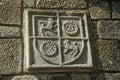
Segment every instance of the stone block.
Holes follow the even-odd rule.
[[[21,40],[19,39],[0,39],[0,74],[5,74],[3,75],[10,74],[17,74],[21,72],[22,68],[22,53],[21,44]]]
[[[2,75],[1,80],[119,80],[120,78],[120,73],[90,73],[92,74],[87,73],[89,74],[85,73],[87,74],[81,73],[75,73],[73,74],[68,74],[70,75],[66,74],[49,74],[49,76],[45,75],[47,74],[43,74],[33,75],[35,74],[31,75],[25,75],[11,76],[3,76]]]
[[[120,73],[106,73],[105,76],[106,79],[109,80],[120,80]]]
[[[116,21],[106,20],[101,20],[103,21],[98,21],[97,24],[97,29],[99,37],[99,38],[110,39],[120,39],[120,21]]]
[[[91,80],[90,75],[88,74],[77,74],[74,73],[73,75],[72,73],[70,77],[72,78],[69,80]]]
[[[91,80],[120,80],[120,73],[95,73],[93,74],[89,76],[91,76]]]
[[[20,28],[17,26],[0,26],[0,37],[20,37]]]
[[[97,64],[97,68],[101,70],[110,71],[120,71],[120,45],[119,47],[120,41],[115,40],[111,41],[113,40],[98,40],[97,43],[98,52],[99,60],[100,60],[98,63],[96,59]]]
[[[112,5],[112,18],[116,19],[120,19],[120,2],[113,2]]]
[[[51,74],[53,75],[49,75],[49,79],[47,80],[68,80],[68,76],[64,74]]]
[[[0,4],[0,23],[7,24],[18,24],[18,26],[21,22],[20,18],[21,14],[21,7],[20,9],[21,5],[21,0],[2,0],[2,2]]]
[[[10,80],[39,80],[38,77],[39,76],[29,75],[24,75],[22,76],[15,76]],[[3,80],[4,80],[4,79],[3,78]]]
[[[86,9],[88,6],[86,1],[84,0],[36,0],[36,7],[39,8],[46,8],[49,9],[47,8],[55,9],[53,8],[62,9]]]
[[[35,7],[35,0],[23,0],[23,7]]]
[[[44,74],[36,75],[32,74],[34,75],[24,75],[12,76],[2,76],[2,80],[48,80],[47,77],[48,76]]]
[[[92,19],[110,19],[110,12],[109,3],[106,1],[102,1],[92,4],[91,8],[90,6],[89,8],[90,14]]]

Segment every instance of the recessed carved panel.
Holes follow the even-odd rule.
[[[35,69],[43,71],[56,71],[56,69],[58,69],[57,71],[71,71],[78,70],[80,71],[84,69],[88,70],[93,67],[92,66],[91,49],[90,45],[88,29],[87,18],[87,13],[81,13],[79,12],[75,13],[68,11],[53,11],[47,10],[49,11],[41,10],[25,10],[24,15],[24,20],[25,34],[24,38],[25,40],[25,63],[28,70],[35,70]]]

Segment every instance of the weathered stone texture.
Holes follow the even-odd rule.
[[[26,75],[22,76],[13,76],[15,77],[7,76],[3,77],[2,80],[39,80],[33,75]]]
[[[9,24],[20,24],[21,20],[20,19],[21,11],[21,7],[20,9],[21,5],[21,0],[3,0],[0,5],[0,23]]]
[[[35,0],[23,0],[23,7],[35,7]]]
[[[47,80],[48,78],[48,74],[40,74],[39,79],[40,80]]]
[[[14,76],[2,76],[2,80],[48,80],[47,77],[47,75],[43,74],[45,75],[40,74],[42,75],[26,75]]]
[[[105,75],[107,80],[120,80],[120,73],[106,73]]]
[[[0,39],[0,74],[16,74],[21,72],[21,67],[22,55],[21,44],[21,40],[19,39]]]
[[[42,74],[38,75],[33,75],[35,74],[31,75],[27,75],[15,76],[2,76],[2,80],[120,80],[120,73],[93,73],[89,74],[91,73],[86,74],[80,73],[82,74],[78,73],[80,74],[72,74],[68,77],[70,78],[65,78],[67,77],[63,74],[59,75],[58,74],[54,74],[52,77],[48,77],[45,75],[40,75]]]
[[[90,73],[86,74],[73,74],[71,75],[71,79],[69,80],[119,80],[120,78],[120,73]]]
[[[110,19],[110,10],[109,5],[107,1],[100,1],[99,3],[99,0],[96,4],[95,2],[94,5],[93,5],[89,8],[90,14],[92,19]]]
[[[112,18],[120,19],[120,2],[113,2],[112,7]]]
[[[39,80],[36,76],[32,75],[24,75],[22,76],[16,76],[11,79],[13,80]]]
[[[68,0],[0,0],[0,51],[0,80],[120,80],[120,19],[120,4],[119,0]],[[94,71],[90,73],[62,73],[57,74],[53,73],[49,73],[45,74],[46,73],[39,74],[40,70],[40,69],[36,68],[36,74],[34,74],[34,68],[33,70],[33,74],[32,71],[29,71],[31,75],[27,75],[26,73],[22,72],[22,68],[27,66],[23,64],[23,58],[21,57],[26,57],[26,55],[23,56],[22,49],[22,43],[21,39],[18,39],[20,36],[22,39],[22,35],[20,35],[20,28],[19,28],[22,22],[22,18],[21,14],[23,13],[20,11],[25,9],[26,8],[34,8],[41,9],[46,10],[50,9],[52,10],[57,9],[67,11],[71,11],[69,15],[69,13],[67,13],[68,16],[72,16],[71,12],[75,12],[80,10],[81,12],[88,11],[90,12],[90,16],[93,20],[94,23],[95,21],[95,26],[89,27],[90,31],[90,36],[92,55],[93,53],[93,58],[95,73]],[[39,59],[38,55],[34,55],[37,61],[36,63],[41,65],[46,64],[41,60],[43,59]],[[32,44],[33,46],[32,37],[30,40],[30,44]],[[33,47],[30,47],[30,51],[32,52]],[[72,58],[67,57],[68,61],[72,59]],[[62,37],[67,36],[62,33]],[[61,44],[63,44],[63,40],[61,38]],[[32,53],[32,57],[29,59],[34,59],[33,56],[34,57]],[[34,17],[31,17],[31,21],[35,21],[32,18]],[[48,13],[47,13],[50,17],[52,15]],[[43,18],[40,18],[41,21],[44,20]],[[88,25],[92,23],[88,21]],[[58,68],[54,70],[58,72]],[[35,22],[30,22],[31,25]],[[38,32],[41,29],[37,28]],[[32,29],[29,29],[31,34]],[[46,67],[50,66],[47,63]],[[68,69],[69,68],[65,68],[63,71]],[[57,61],[57,58],[54,60],[52,61]],[[33,62],[34,64],[34,60],[30,62],[32,63]],[[9,39],[11,38],[16,38],[16,39]],[[36,10],[33,10],[33,14],[34,12]],[[111,18],[115,20],[110,20]],[[37,34],[39,38],[39,36],[41,35]],[[100,39],[98,40],[96,42],[96,39]],[[44,70],[48,69],[50,68],[44,68],[46,69]],[[97,35],[99,36],[97,38],[96,34]],[[7,38],[8,39],[3,39],[3,38]],[[62,14],[63,13],[59,14],[62,15]],[[62,21],[65,22],[65,20]],[[31,36],[32,35],[28,36],[31,37]],[[76,68],[77,67],[73,68],[76,69]],[[37,15],[39,14],[38,12]],[[85,31],[80,31],[83,32]]]
[[[91,76],[91,80],[120,80],[120,73],[95,73],[93,74],[89,76]]]
[[[68,76],[66,75],[60,74],[62,75],[58,74],[60,75],[56,74],[52,74],[54,75],[50,75],[48,80],[68,80]]]
[[[0,26],[0,37],[19,37],[20,35],[20,28],[15,26]]]
[[[90,75],[88,74],[72,74],[71,76],[71,80],[91,80],[90,77]]]
[[[97,27],[99,38],[103,38],[112,39],[120,39],[120,21],[113,21],[109,20],[111,21],[107,20],[101,20],[103,21],[98,21],[97,24],[98,27]]]
[[[105,71],[109,70],[118,71],[120,70],[120,45],[119,47],[120,41],[116,41],[115,39],[115,41],[107,40],[99,40],[97,41],[98,53],[100,54],[98,54],[100,61],[100,63],[99,61],[97,65],[100,70],[100,66],[102,70],[107,70]]]
[[[84,9],[88,7],[86,6],[88,6],[86,1],[84,0],[36,0],[36,7],[39,8],[55,8],[59,9],[57,8],[64,9]]]

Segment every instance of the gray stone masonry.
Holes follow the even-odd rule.
[[[34,75],[27,75],[13,76],[4,76],[3,75],[2,80],[120,80],[120,73],[98,73],[84,74],[83,73],[79,74],[73,73],[74,74],[71,73],[70,75],[60,74],[54,74],[47,76],[49,75],[43,74],[45,75],[40,74],[36,75],[32,74]]]
[[[116,39],[120,40],[120,21],[118,20],[114,21],[110,20],[100,20],[102,21],[97,21],[97,27],[98,25],[97,30],[98,34],[100,39]]]
[[[5,24],[15,24],[20,25],[21,21],[21,0],[2,0],[2,2],[0,4],[0,23]]]
[[[0,37],[10,37],[8,38],[13,37],[20,37],[20,28],[17,26],[0,26]]]
[[[23,4],[22,2],[23,6],[24,7],[35,7],[35,0],[23,0]]]
[[[99,58],[100,62],[99,60],[97,67],[98,65],[98,68],[102,70],[108,71],[112,70],[110,71],[120,71],[120,45],[119,47],[120,41],[112,40],[114,41],[108,40],[98,40],[97,42],[98,52]]]
[[[112,2],[112,17],[115,19],[120,19],[120,9],[119,11],[120,7],[120,2]]]
[[[120,80],[120,0],[0,0],[0,80]],[[85,68],[85,63],[89,67]],[[85,45],[83,50],[83,44]],[[87,54],[91,52],[91,55]],[[71,65],[75,65],[72,68]],[[77,54],[72,54],[75,53]]]
[[[91,16],[92,19],[110,19],[110,10],[109,3],[108,2],[100,1],[101,2],[94,3],[93,6],[89,7],[89,9]]]
[[[22,67],[21,68],[22,64],[22,50],[21,46],[22,48],[21,44],[21,40],[19,39],[0,39],[0,74],[16,74],[21,73]]]

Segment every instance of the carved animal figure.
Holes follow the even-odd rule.
[[[70,54],[74,56],[77,55],[77,54],[79,51],[80,44],[76,43],[78,42],[70,42],[69,40],[65,40],[63,43],[64,45],[64,49],[65,47],[64,52],[65,54],[70,53]],[[71,52],[69,52],[69,51],[70,51]]]
[[[52,33],[52,36],[56,35],[57,33],[55,30],[55,29],[57,26],[58,25],[54,25],[54,22],[52,18],[48,18],[48,21],[46,22],[42,22],[38,23],[41,24],[40,29],[41,35],[44,36],[50,36]],[[48,32],[47,33],[47,31],[48,31]]]

